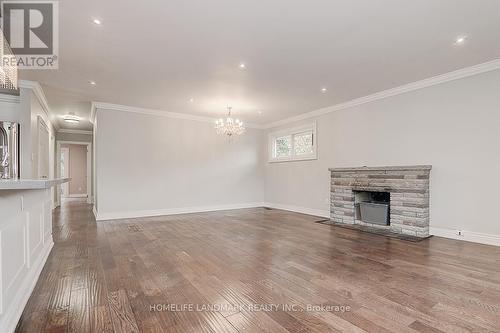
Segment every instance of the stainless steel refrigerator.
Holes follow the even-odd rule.
[[[19,155],[20,127],[18,123],[2,121],[0,121],[0,179],[18,179],[20,175]]]

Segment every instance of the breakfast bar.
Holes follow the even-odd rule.
[[[53,246],[52,231],[53,187],[69,181],[68,177],[60,179],[44,179],[34,180],[28,179],[0,180],[0,332],[7,332],[16,323],[35,285],[39,275]]]

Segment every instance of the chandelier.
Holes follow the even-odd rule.
[[[242,121],[238,119],[233,119],[231,116],[231,112],[232,108],[228,106],[228,115],[225,120],[221,118],[215,122],[215,127],[217,134],[222,135],[226,135],[231,138],[233,135],[242,135],[245,131],[245,127]]]
[[[0,30],[0,57],[2,61],[0,65],[0,89],[4,89],[6,93],[17,94],[18,90],[18,68],[16,56],[13,53],[1,29]]]

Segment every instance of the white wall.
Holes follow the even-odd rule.
[[[93,209],[94,214],[97,218],[98,204],[98,195],[97,172],[97,152],[98,148],[96,143],[97,135],[98,123],[97,118],[94,114],[92,120],[93,124],[92,143],[92,184],[93,204],[94,202]]]
[[[164,214],[172,212],[228,207],[237,207],[259,204],[264,200],[263,170],[264,146],[262,130],[248,129],[246,134],[237,138],[230,144],[225,137],[216,135],[213,123],[142,114],[98,109],[95,136],[96,147],[97,209],[99,218],[106,218]]]
[[[59,141],[83,142],[85,142],[92,143],[93,137],[92,139],[92,134],[74,133],[57,132],[56,135],[56,140]]]
[[[31,163],[31,172],[29,177],[22,177],[25,178],[39,178],[38,171],[39,156],[38,155],[39,140],[38,133],[38,117],[42,117],[41,118],[49,130],[49,169],[50,171],[49,178],[54,178],[55,156],[55,130],[51,123],[50,118],[43,108],[41,103],[33,92],[30,91],[31,131],[31,150],[32,154]]]
[[[500,71],[498,70],[371,102],[301,122],[317,121],[318,151],[318,160],[301,162],[265,163],[265,202],[311,209],[329,215],[329,167],[372,166],[428,164],[434,165],[431,174],[431,228],[451,230],[457,229],[493,235],[500,235],[500,225],[494,209],[498,206],[498,190],[500,186]],[[279,128],[298,125],[294,123]]]

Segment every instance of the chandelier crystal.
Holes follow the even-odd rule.
[[[215,127],[217,134],[221,135],[225,135],[229,137],[236,135],[242,135],[245,131],[245,127],[242,121],[238,119],[233,119],[231,116],[231,112],[232,108],[228,106],[228,115],[226,119],[220,119],[215,122]]]

